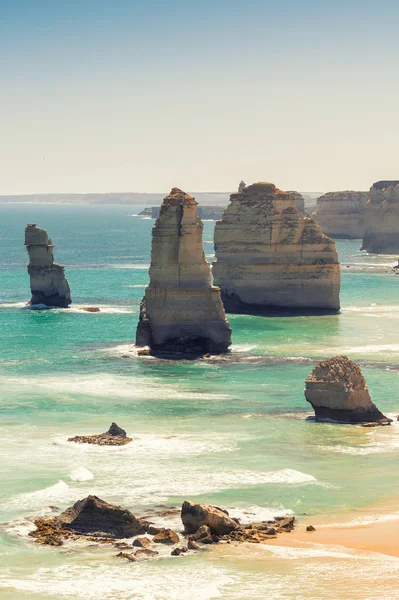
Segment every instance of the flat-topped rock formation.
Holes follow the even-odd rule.
[[[46,231],[37,227],[35,224],[29,224],[25,229],[25,243],[29,256],[28,272],[30,276],[30,284],[32,296],[30,304],[34,305],[41,304],[51,307],[61,307],[66,308],[71,304],[71,300],[69,284],[65,277],[64,267],[54,262],[53,252],[54,246]]]
[[[399,180],[393,181],[380,181],[376,183],[371,187],[368,201],[365,208],[365,228],[363,240],[362,249],[371,253],[384,254],[397,254],[399,251]]]
[[[326,360],[320,361],[305,382],[305,397],[315,410],[316,421],[336,421],[342,423],[364,423],[377,422],[383,425],[392,422],[382,414],[371,400],[366,382],[358,365],[346,356],[337,356]]]
[[[369,196],[369,192],[348,191],[328,192],[317,199],[316,209],[311,216],[321,227],[325,234],[334,238],[351,239],[363,238],[364,230],[364,218],[365,206]]]
[[[153,227],[151,264],[149,272],[150,281],[141,304],[139,323],[137,329],[136,346],[149,346],[153,352],[191,352],[197,354],[206,352],[217,353],[225,352],[231,344],[231,330],[226,319],[219,288],[211,285],[210,265],[205,259],[202,242],[203,224],[197,215],[195,199],[177,188],[173,188],[169,196],[163,200],[159,217]]]
[[[294,198],[271,183],[256,183],[245,188],[242,192],[233,194],[221,220],[215,224],[215,246],[216,260],[213,264],[214,283],[221,288],[223,301],[228,312],[265,314],[282,309],[303,312],[335,312],[339,310],[340,270],[335,244],[312,219],[305,216],[297,209]]]
[[[305,213],[305,200],[303,196],[299,192],[295,191],[287,191],[288,194],[295,199],[296,203],[296,207],[302,212]]]

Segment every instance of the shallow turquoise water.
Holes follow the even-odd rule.
[[[163,558],[155,562],[125,567],[104,550],[37,548],[26,536],[26,516],[38,514],[51,504],[64,508],[90,492],[139,512],[160,503],[178,504],[186,498],[217,503],[243,514],[268,515],[280,510],[315,515],[343,514],[350,520],[370,506],[399,494],[399,480],[395,476],[399,452],[399,427],[368,429],[306,422],[311,413],[303,395],[304,381],[315,359],[344,352],[361,363],[374,401],[385,414],[394,415],[399,411],[398,385],[399,359],[397,295],[399,280],[390,269],[397,257],[367,255],[359,251],[360,241],[337,241],[342,268],[341,314],[334,316],[308,317],[262,317],[229,315],[233,333],[233,351],[228,358],[175,363],[147,358],[124,358],[134,339],[139,303],[147,284],[152,220],[136,217],[137,207],[30,205],[0,205],[0,397],[1,417],[0,508],[1,514],[0,561],[4,566],[0,590],[5,599],[66,597],[89,599],[98,595],[111,600],[138,598],[190,598],[197,592],[197,598],[294,598],[297,589],[303,598],[339,598],[330,588],[327,569],[343,579],[343,562],[353,565],[346,575],[347,598],[397,597],[398,590],[387,573],[389,559],[341,555],[332,549],[328,555],[279,555],[264,548],[259,556],[216,551],[182,559]],[[47,229],[55,244],[55,259],[65,265],[74,303],[71,310],[35,311],[22,307],[29,298],[29,279],[26,271],[27,255],[23,245],[24,225],[31,221]],[[70,435],[105,431],[113,419],[134,437],[133,444],[119,449],[73,446],[66,441]],[[204,222],[204,250],[211,261],[213,222]],[[308,564],[319,577],[317,596],[306,584]],[[374,571],[381,573],[379,586],[365,590]],[[91,314],[78,310],[83,305],[98,305],[102,312]],[[199,571],[209,580],[209,586],[200,586]],[[125,579],[134,570],[135,587]],[[356,585],[361,577],[365,587]]]

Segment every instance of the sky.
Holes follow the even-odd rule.
[[[399,179],[399,76],[399,2],[391,0],[185,0],[0,0],[0,194],[133,191],[142,192],[164,192],[175,186],[192,191],[232,191],[240,182],[270,181],[285,190],[313,191],[366,190],[378,179]]]

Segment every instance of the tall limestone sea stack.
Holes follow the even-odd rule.
[[[346,356],[338,356],[319,362],[305,382],[305,399],[314,407],[316,420],[321,421],[335,421],[343,423],[378,423],[382,425],[390,424],[391,420],[384,416],[371,400],[366,382],[358,365]]]
[[[321,227],[325,234],[334,238],[351,239],[363,238],[364,230],[364,218],[365,206],[369,196],[369,192],[348,191],[328,192],[317,199],[316,210],[311,216]]]
[[[212,286],[210,266],[205,259],[202,242],[203,225],[197,214],[195,199],[177,188],[173,188],[170,194],[163,201],[160,213],[152,232],[152,248],[150,273],[150,281],[140,307],[140,319],[137,329],[136,346],[149,346],[153,352],[166,352],[221,353],[226,352],[231,343],[231,329],[226,319],[219,288]]]
[[[296,207],[302,212],[305,213],[305,200],[303,196],[299,192],[295,191],[287,191],[288,194],[295,199],[296,203]]]
[[[365,210],[365,230],[363,240],[362,249],[371,253],[384,254],[395,254],[399,253],[399,180],[393,181],[380,181],[376,183],[371,187],[369,195],[370,199],[366,205]]]
[[[54,246],[46,231],[37,227],[35,224],[28,224],[25,230],[25,243],[29,256],[28,272],[30,276],[30,284],[32,296],[30,304],[35,305],[41,304],[50,307],[61,307],[66,308],[72,303],[71,298],[69,285],[64,272],[64,267],[54,262],[53,252]]]
[[[271,183],[256,183],[247,187],[240,193],[231,194],[229,205],[215,227],[215,245],[216,261],[213,265],[214,282],[221,288],[223,301],[228,312],[265,314],[283,308],[303,312],[335,312],[339,310],[340,270],[335,243],[323,233],[313,220],[303,215],[296,207],[296,202],[294,198]]]

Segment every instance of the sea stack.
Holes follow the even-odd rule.
[[[64,267],[54,262],[53,252],[54,246],[46,231],[37,227],[35,224],[28,224],[25,230],[25,243],[29,256],[28,272],[30,276],[30,282],[32,297],[29,303],[33,305],[41,304],[50,307],[61,307],[66,308],[71,304],[71,300],[69,284],[65,277]]]
[[[384,416],[371,400],[366,382],[358,365],[346,356],[338,356],[319,362],[305,382],[305,398],[312,406],[315,411],[315,417],[317,421],[334,421],[348,424],[377,422],[383,425],[388,424],[392,421]]]
[[[384,254],[397,254],[399,251],[399,180],[393,181],[380,181],[376,183],[371,187],[368,201],[365,208],[365,230],[363,240],[362,249],[371,253]]]
[[[325,235],[316,223],[296,208],[296,202],[294,198],[271,183],[256,183],[245,188],[242,192],[233,194],[221,220],[215,224],[215,245],[216,261],[213,265],[214,282],[221,288],[223,301],[227,312],[266,314],[280,310],[309,313],[330,313],[339,311],[340,269],[334,241]]]
[[[149,346],[152,352],[173,352],[212,353],[216,354],[226,352],[231,343],[231,329],[226,319],[219,288],[212,285],[210,267],[205,258],[202,241],[203,224],[197,215],[197,203],[195,199],[176,187],[163,201],[159,215],[152,232],[152,245],[151,264],[149,272],[150,280],[140,307],[140,319],[137,329],[136,346]]]
[[[305,213],[305,200],[303,196],[299,192],[295,191],[287,191],[288,194],[295,199],[296,203],[296,207],[303,213]]]
[[[311,216],[321,227],[325,234],[334,238],[349,239],[359,239],[363,238],[364,230],[364,218],[365,206],[369,196],[369,192],[347,191],[341,191],[339,192],[329,192],[318,198],[315,211]]]

